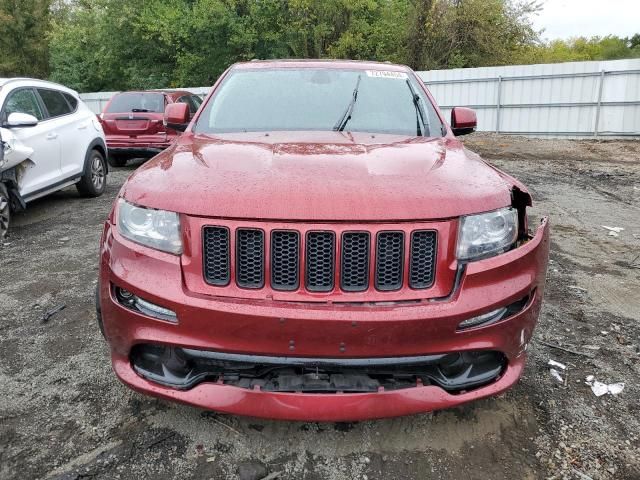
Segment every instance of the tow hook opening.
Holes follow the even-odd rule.
[[[130,356],[133,368],[143,378],[162,385],[181,390],[187,390],[203,382],[210,382],[242,388],[270,392],[315,393],[360,393],[396,390],[434,384],[452,394],[468,391],[498,380],[507,365],[506,357],[499,351],[472,351],[412,357],[366,358],[321,358],[260,356],[217,352],[151,344],[139,344],[133,348]]]

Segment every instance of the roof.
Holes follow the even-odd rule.
[[[153,90],[132,90],[117,92],[114,95],[134,93],[151,93],[164,94],[171,97],[178,97],[184,95],[192,95],[192,93],[188,91],[184,90],[171,90],[155,89]]]
[[[284,68],[315,68],[338,69],[377,70],[400,72],[406,72],[410,71],[409,67],[403,65],[384,62],[380,62],[353,60],[313,59],[280,59],[278,60],[254,60],[247,62],[237,63],[233,65],[234,69]]]
[[[76,91],[65,86],[57,83],[46,80],[37,79],[24,77],[15,77],[13,78],[0,78],[0,86],[15,82],[25,83],[29,84],[33,86],[50,87],[54,87],[63,91],[74,94],[74,95],[78,95]]]

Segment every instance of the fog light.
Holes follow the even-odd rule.
[[[177,323],[177,317],[176,312],[143,299],[120,287],[115,287],[115,294],[116,298],[120,304],[132,310],[138,311],[140,313],[162,320],[168,321],[173,323]]]
[[[135,306],[135,297],[132,293],[125,289],[120,288],[116,288],[116,296],[120,303],[131,308]]]
[[[507,311],[507,307],[503,307],[493,311],[462,321],[458,326],[458,330],[465,329],[482,325],[485,326],[496,322],[503,318]]]

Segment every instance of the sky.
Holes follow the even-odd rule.
[[[562,39],[578,36],[595,36],[616,35],[622,37],[627,37],[640,32],[640,0],[543,0],[543,10],[532,18],[535,27],[539,30],[544,29],[542,38],[547,40]]]

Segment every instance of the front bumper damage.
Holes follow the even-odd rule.
[[[213,297],[191,292],[182,284],[180,258],[143,248],[124,239],[107,223],[101,258],[100,295],[105,334],[110,344],[114,370],[124,384],[144,393],[216,411],[263,418],[311,421],[350,421],[406,415],[450,407],[503,392],[516,383],[524,367],[527,345],[532,335],[541,306],[549,249],[549,227],[545,218],[531,238],[516,249],[496,257],[468,264],[451,295],[444,301],[409,302],[392,305],[321,305]],[[115,285],[176,312],[179,324],[154,319],[120,305],[112,292]],[[461,321],[509,305],[519,306],[494,324],[459,330]]]
[[[338,393],[350,392],[357,393],[411,388],[420,383],[427,385],[436,385],[449,392],[457,392],[477,387],[495,380],[506,365],[504,355],[499,352],[486,351],[454,353],[424,356],[351,359],[259,356],[140,344],[135,346],[130,357],[135,372],[149,380],[169,387],[185,390],[206,381],[253,390],[257,389],[265,392]]]

